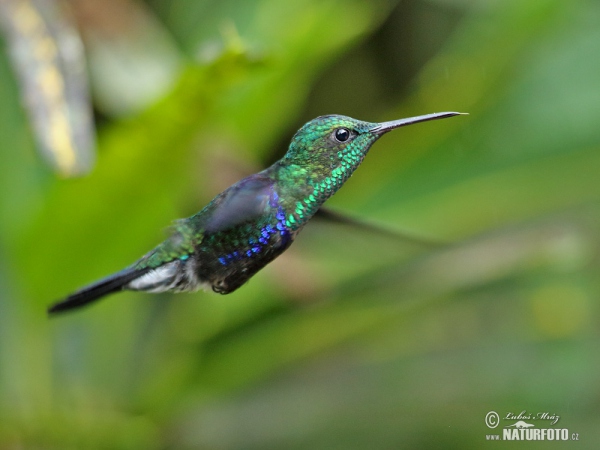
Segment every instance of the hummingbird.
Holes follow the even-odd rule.
[[[328,199],[337,192],[359,166],[375,141],[390,131],[404,126],[464,114],[456,112],[442,112],[378,123],[366,122],[340,115],[324,115],[309,121],[296,132],[285,155],[271,166],[234,184],[216,196],[204,209],[192,216],[175,222],[167,239],[130,266],[79,290],[48,308],[49,314],[63,312],[87,305],[109,294],[124,290],[143,291],[152,293],[194,291],[205,287],[221,294],[228,294],[238,289],[260,270],[289,248],[297,235]]]

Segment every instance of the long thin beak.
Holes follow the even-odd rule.
[[[368,131],[372,133],[380,135],[385,133],[396,128],[422,122],[439,119],[451,117],[459,115],[466,115],[469,113],[449,112],[443,112],[439,113],[435,113],[412,117],[408,118],[385,122],[380,123]]]

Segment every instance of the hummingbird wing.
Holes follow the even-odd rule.
[[[204,231],[208,234],[226,230],[255,219],[265,214],[269,207],[276,206],[274,203],[277,196],[274,190],[274,183],[272,179],[266,176],[253,175],[237,183],[225,191],[214,200],[214,209],[210,212],[209,217],[204,226]]]
[[[438,247],[448,245],[445,242],[410,234],[405,232],[392,230],[379,225],[358,219],[352,217],[332,210],[328,208],[320,207],[314,215],[315,219],[321,219],[326,221],[343,225],[348,225],[365,231],[374,233],[409,243],[430,247]]]

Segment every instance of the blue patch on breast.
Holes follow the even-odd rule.
[[[249,258],[262,251],[265,246],[268,245],[270,240],[273,235],[279,235],[283,237],[284,242],[287,242],[290,235],[288,230],[285,225],[285,212],[280,206],[276,215],[277,222],[275,225],[271,224],[267,224],[259,230],[260,232],[257,237],[248,238],[248,245],[250,248],[246,250],[235,251],[229,254],[219,257],[218,260],[221,265],[227,265],[233,261],[239,260],[245,258]]]

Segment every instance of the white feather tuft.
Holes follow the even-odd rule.
[[[157,268],[141,276],[130,282],[127,288],[133,290],[138,290],[153,293],[157,293],[169,291],[179,292],[184,291],[194,291],[203,288],[207,290],[211,289],[210,283],[199,280],[196,274],[194,261],[191,258],[186,261],[175,260]]]

